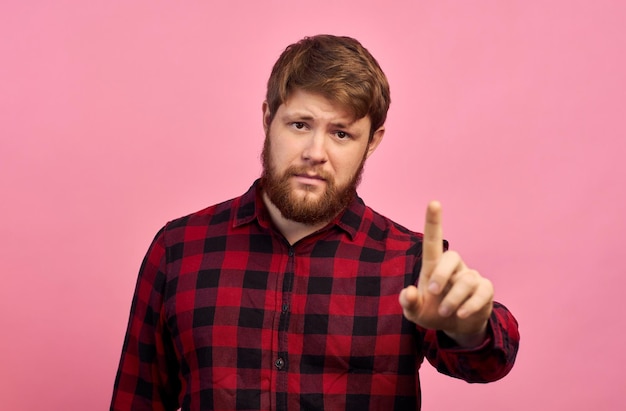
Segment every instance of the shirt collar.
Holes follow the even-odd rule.
[[[235,227],[251,223],[256,219],[263,228],[269,228],[272,226],[269,214],[263,202],[260,187],[259,180],[256,180],[245,194],[242,195],[236,205],[236,216],[234,222]],[[353,241],[363,221],[363,218],[366,211],[366,207],[362,199],[357,195],[352,201],[349,206],[327,225],[322,231],[335,227],[345,231]]]

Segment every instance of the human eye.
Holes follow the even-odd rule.
[[[294,128],[298,130],[304,130],[306,127],[306,123],[302,122],[299,122],[295,121],[297,122],[292,122],[291,125]]]
[[[344,131],[340,130],[335,132],[335,135],[338,139],[343,140],[349,139],[351,136],[350,134]]]

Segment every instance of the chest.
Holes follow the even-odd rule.
[[[181,356],[195,362],[199,348],[210,354],[205,362],[231,369],[238,365],[230,362],[243,358],[256,369],[270,367],[279,356],[291,359],[291,371],[296,365],[315,369],[330,368],[358,369],[374,367],[373,359],[411,351],[411,333],[398,303],[399,291],[413,281],[415,262],[402,251],[394,252],[357,247],[336,242],[322,243],[300,248],[277,245],[254,246],[244,251],[209,251],[193,258],[184,259],[167,274],[176,280],[169,283],[166,304],[166,320]]]

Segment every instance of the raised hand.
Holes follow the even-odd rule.
[[[399,300],[406,318],[424,328],[442,330],[461,345],[466,346],[478,345],[484,340],[488,320],[492,311],[494,290],[491,282],[476,271],[467,267],[456,251],[443,251],[442,218],[441,204],[433,200],[427,207],[423,241],[422,264],[417,287],[411,285],[401,291]]]

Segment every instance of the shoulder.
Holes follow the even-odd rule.
[[[378,212],[365,204],[365,209],[363,217],[363,228],[367,227],[371,230],[376,229],[394,236],[411,238],[419,241],[423,238],[423,234],[412,230],[406,227],[392,219]]]
[[[368,206],[365,206],[366,211],[363,216],[369,216],[369,218],[363,218],[363,222],[362,227],[367,230],[367,235],[371,238],[378,238],[385,241],[388,245],[393,244],[397,247],[408,246],[412,248],[412,252],[416,251],[421,255],[421,248],[423,241],[423,233],[414,231],[377,212]],[[448,240],[444,239],[443,244],[444,250],[448,250],[449,246]]]
[[[239,197],[216,204],[207,207],[184,216],[169,221],[165,226],[165,231],[172,231],[182,227],[201,226],[216,225],[228,221],[236,208],[236,203],[238,203]]]
[[[212,230],[218,229],[220,227],[228,227],[233,221],[237,220],[238,222],[252,220],[255,216],[257,211],[255,207],[258,181],[255,181],[249,189],[242,195],[210,206],[182,217],[169,221],[166,225],[164,229],[166,233],[171,233],[192,228],[199,229],[210,226]]]
[[[359,229],[359,236],[364,236],[368,242],[378,243],[386,248],[405,249],[412,249],[415,247],[421,248],[423,237],[422,233],[414,231],[400,224],[388,217],[380,213],[368,206],[364,204],[361,223]]]
[[[160,231],[163,243],[166,248],[175,247],[183,243],[188,243],[198,241],[204,241],[208,236],[225,235],[234,220],[241,197],[237,197],[217,204],[212,205],[184,216],[168,221]]]
[[[377,242],[398,241],[416,243],[421,243],[423,237],[422,234],[411,230],[378,212],[366,204],[361,197],[357,196],[347,208],[337,224],[350,234],[352,238],[356,240]]]

